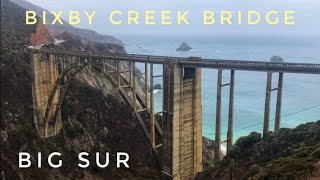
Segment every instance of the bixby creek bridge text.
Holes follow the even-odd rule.
[[[264,13],[254,10],[244,11],[230,11],[226,10],[217,12],[218,11],[207,10],[203,11],[201,15],[187,11],[177,11],[165,10],[161,11],[147,10],[142,12],[134,10],[125,11],[117,10],[109,12],[106,16],[106,21],[112,25],[121,25],[126,24],[131,25],[154,25],[158,24],[163,25],[188,25],[192,23],[191,19],[196,18],[198,22],[202,22],[203,25],[214,25],[218,24],[223,25],[254,25],[263,24],[276,25],[280,24],[289,25],[295,25],[295,11],[289,10],[283,11],[271,10]],[[53,20],[49,21],[50,18],[47,19],[48,12],[43,10],[42,14],[38,14],[34,11],[26,11],[25,20],[26,24],[29,25],[35,24],[39,21],[43,24],[65,24],[61,17],[67,15],[67,23],[71,25],[77,25],[81,23],[85,25],[92,25],[96,20],[97,11],[67,11],[69,12],[61,11],[53,11],[50,13],[54,16]],[[36,19],[37,15],[43,18],[40,20]],[[194,18],[190,17],[194,15]]]

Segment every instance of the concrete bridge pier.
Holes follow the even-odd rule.
[[[234,91],[235,79],[234,81],[235,75],[235,71],[233,70],[231,70],[230,78],[230,82],[229,99],[229,106],[228,123],[227,140],[227,152],[231,152],[230,151],[233,147],[233,128],[234,110]]]
[[[216,112],[216,120],[215,141],[215,160],[219,161],[221,158],[221,142],[222,144],[221,137],[221,107],[222,87],[230,86],[229,97],[229,105],[228,118],[228,122],[227,141],[226,139],[227,145],[227,152],[228,152],[232,149],[233,145],[233,124],[234,104],[234,83],[235,85],[234,79],[235,75],[235,71],[233,70],[230,71],[230,82],[225,84],[222,84],[222,77],[223,73],[222,69],[218,69],[217,91]]]
[[[120,61],[116,61],[116,65],[115,70],[116,68],[115,72],[116,70],[116,76],[117,86],[120,87],[121,85],[120,69]]]
[[[149,92],[148,77],[148,63],[145,63],[145,68],[144,77],[145,85],[144,89],[145,93],[145,98],[144,96],[145,100],[144,98],[146,110],[148,113],[149,109],[149,104],[148,106],[149,102],[148,103],[149,99]]]
[[[150,128],[150,142],[152,149],[155,149],[156,145],[155,134],[155,124],[154,107],[154,95],[153,90],[154,92],[153,85],[154,85],[153,78],[153,64],[150,64],[150,77],[149,75],[150,81],[150,111],[149,109],[150,116],[150,120],[149,124]]]
[[[135,62],[133,62],[131,67],[132,71],[132,92],[133,96],[132,94],[133,106],[133,112],[136,112],[137,106],[137,94],[136,90],[137,92],[136,88],[137,84],[136,86],[136,69]]]
[[[216,119],[215,136],[215,150],[214,152],[215,160],[218,161],[221,159],[221,123],[221,99],[222,81],[222,71],[220,68],[218,71],[217,89],[217,93],[216,108]]]
[[[271,91],[277,91],[277,97],[276,108],[275,121],[274,132],[277,133],[278,133],[280,128],[281,114],[282,99],[283,79],[283,72],[279,72],[278,87],[272,89],[272,72],[268,72],[267,75],[266,93],[265,106],[264,120],[263,133],[263,137],[265,138],[267,137],[269,132],[270,114]]]
[[[270,106],[271,96],[272,76],[272,72],[267,72],[267,78],[266,91],[265,106],[264,119],[263,132],[263,136],[264,138],[268,136],[269,130],[270,113]]]
[[[201,68],[185,67],[179,66],[175,59],[170,59],[170,64],[164,66],[164,81],[169,80],[164,85],[164,107],[166,127],[164,127],[164,141],[162,167],[163,171],[162,174],[165,178],[172,179],[193,179],[198,173],[202,171],[202,139],[201,88]]]
[[[56,80],[58,79],[59,75],[58,67],[55,61],[56,56],[51,54],[40,54],[36,53],[32,55],[31,59],[32,75],[32,88],[34,111],[34,119],[38,132],[41,137],[47,137],[54,136],[59,133],[62,127],[61,116],[61,111],[57,112],[57,120],[53,123],[49,123],[49,119],[53,117],[56,111],[57,106],[59,102],[60,96],[60,91],[56,92],[52,98],[52,103],[48,107],[49,97],[54,86]]]
[[[275,120],[275,125],[274,132],[277,134],[279,132],[281,123],[281,115],[282,99],[283,82],[283,74],[281,71],[279,74],[278,84],[277,93],[276,113]]]

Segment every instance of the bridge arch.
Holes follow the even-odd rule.
[[[38,57],[39,62],[43,63],[47,63],[47,66],[56,66],[57,71],[59,75],[56,79],[54,83],[50,87],[50,92],[48,96],[45,111],[42,119],[38,119],[38,130],[41,136],[45,138],[56,135],[60,132],[63,124],[61,118],[61,106],[66,93],[71,82],[74,78],[81,70],[90,68],[94,68],[99,69],[99,73],[115,88],[129,106],[134,110],[133,98],[119,83],[117,79],[118,78],[125,83],[129,83],[124,75],[120,73],[116,74],[116,67],[114,67],[110,64],[96,60],[82,58],[78,58],[76,63],[73,58],[69,59],[72,63],[64,63],[65,57],[61,56],[50,57],[50,54],[40,54]],[[138,122],[141,127],[143,131],[145,136],[149,143],[151,142],[150,137],[150,132],[148,129],[147,123],[145,122],[146,118],[139,113],[133,110],[133,115]],[[152,152],[157,159],[158,167],[161,168],[161,161],[159,157],[159,153],[156,149],[152,149]],[[145,104],[143,104],[143,99],[140,94],[135,99],[140,103],[142,108],[147,108]],[[158,135],[162,136],[163,132],[157,120],[156,122],[156,127]],[[108,73],[107,69],[112,70],[114,73]],[[38,58],[33,57],[33,64],[36,59]],[[43,125],[41,125],[41,121]]]
[[[125,75],[120,73],[116,74],[116,67],[112,66],[111,63],[104,63],[107,61],[96,60],[77,57],[79,58],[72,57],[67,58],[62,55],[56,55],[52,57],[51,54],[41,53],[37,56],[33,56],[33,65],[35,60],[43,63],[47,63],[47,66],[56,66],[57,71],[59,75],[54,82],[49,88],[50,92],[47,97],[47,100],[43,117],[37,124],[41,124],[42,121],[44,125],[40,125],[38,128],[39,131],[42,137],[46,138],[58,134],[62,127],[61,116],[61,106],[69,85],[70,83],[76,75],[78,73],[85,68],[97,68],[106,80],[115,88],[127,103],[128,103],[132,110],[136,109],[134,108],[132,96],[130,98],[129,92],[126,91],[124,87],[119,84],[118,79],[126,84],[130,82],[126,79]],[[150,143],[150,133],[146,124],[145,119],[140,113],[133,111],[133,115],[138,121],[143,130],[145,136]],[[146,105],[143,102],[143,98],[140,94],[136,96],[136,101],[140,103],[141,107],[147,109]],[[163,132],[158,122],[159,121],[155,121],[156,130],[158,135],[162,136]],[[106,69],[113,71],[114,72],[109,73]],[[67,64],[67,61],[72,62]],[[44,132],[40,129],[44,129]]]
[[[51,90],[48,100],[45,112],[43,121],[45,122],[45,137],[49,137],[49,127],[54,127],[54,134],[57,134],[59,130],[58,129],[59,127],[57,119],[60,113],[61,106],[66,92],[70,83],[77,73],[79,72],[89,64],[86,63],[81,65],[77,64],[72,64],[68,67],[62,71],[59,77],[55,82],[54,85]],[[55,99],[59,99],[56,101],[54,102]]]

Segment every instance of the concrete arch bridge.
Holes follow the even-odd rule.
[[[228,86],[230,88],[229,95],[229,107],[227,141],[227,152],[233,147],[233,124],[235,71],[261,71],[266,73],[266,85],[265,108],[263,128],[263,136],[267,137],[269,130],[271,91],[277,91],[276,115],[274,133],[278,133],[281,123],[281,110],[283,78],[284,73],[320,74],[320,64],[266,62],[233,60],[205,59],[194,57],[186,58],[125,54],[115,54],[93,53],[78,51],[65,51],[30,49],[30,53],[32,72],[32,86],[34,113],[34,120],[40,136],[46,138],[58,134],[62,126],[60,107],[69,84],[75,75],[84,68],[97,68],[103,75],[119,92],[131,107],[133,113],[143,130],[145,137],[149,142],[160,168],[163,179],[193,179],[202,169],[202,125],[201,92],[201,68],[218,69],[217,94],[215,141],[215,159],[220,160],[221,144],[221,95],[222,87]],[[154,99],[153,90],[154,78],[162,77],[163,85],[162,111],[160,116],[155,116]],[[136,63],[144,63],[144,93],[137,91],[138,84],[137,79]],[[230,83],[222,84],[222,71],[230,71]],[[271,88],[273,72],[279,75],[277,88]],[[160,65],[164,68],[162,74],[154,75],[154,65]],[[120,68],[120,62],[129,62],[126,69]]]

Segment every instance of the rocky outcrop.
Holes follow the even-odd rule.
[[[49,44],[54,42],[54,38],[51,35],[47,29],[43,24],[39,23],[37,25],[36,31],[35,33],[31,33],[30,38],[30,44],[31,46],[35,46],[45,44]]]
[[[188,51],[192,49],[186,42],[184,42],[179,46],[180,47],[175,50],[177,51]]]

